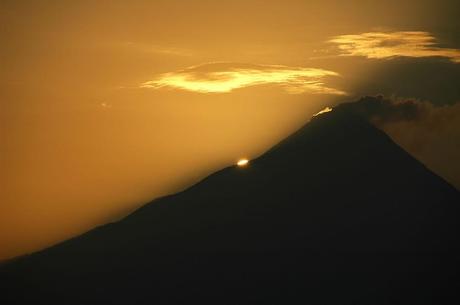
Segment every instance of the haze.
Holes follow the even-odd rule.
[[[0,260],[33,251],[86,231],[98,225],[120,218],[149,200],[184,188],[217,169],[234,164],[242,158],[254,158],[303,124],[314,114],[325,108],[367,94],[384,94],[415,98],[450,107],[460,100],[458,85],[460,49],[455,1],[352,1],[354,5],[347,1],[234,1],[213,1],[2,1],[0,5],[0,137],[1,141]],[[410,42],[398,40],[400,47],[384,49],[392,56],[370,56],[368,43],[363,46],[351,38],[369,37],[369,33],[390,33],[394,45],[394,35],[405,31],[416,32],[426,44],[414,51]],[[433,165],[441,175],[445,164],[439,162]],[[450,183],[456,183],[456,173],[449,172]],[[400,88],[403,76],[406,86]]]

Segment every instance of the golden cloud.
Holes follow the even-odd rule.
[[[324,78],[330,76],[338,76],[337,72],[314,68],[292,67],[277,65],[263,65],[228,63],[209,63],[190,67],[179,71],[162,74],[152,80],[142,83],[139,87],[146,88],[158,89],[163,87],[203,93],[223,93],[230,92],[236,89],[252,86],[267,84],[275,84],[281,86],[289,93],[293,94],[308,93],[344,95],[343,91],[325,86],[324,82]]]
[[[435,38],[430,33],[421,31],[400,31],[398,32],[371,32],[354,35],[342,35],[334,37],[329,42],[337,44],[342,53],[341,56],[362,56],[374,59],[381,59],[397,57],[413,57],[417,58],[428,57],[445,57],[456,63],[460,63],[460,50],[456,49],[437,47]]]

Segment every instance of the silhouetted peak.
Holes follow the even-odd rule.
[[[244,167],[231,166],[216,172],[184,191],[152,201],[119,222],[103,226],[49,249],[22,259],[8,266],[8,286],[0,287],[7,290],[0,297],[11,296],[4,304],[179,304],[190,303],[213,304],[222,300],[235,304],[359,304],[452,304],[444,300],[458,288],[452,278],[458,250],[459,193],[400,148],[384,133],[369,123],[369,115],[387,109],[382,97],[366,97],[355,103],[345,104],[314,118],[302,128]],[[22,287],[30,287],[27,295],[20,294]]]

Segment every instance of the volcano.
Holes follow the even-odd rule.
[[[103,225],[84,234],[39,252],[15,259],[1,267],[0,304],[69,304],[249,304],[454,304],[460,301],[458,225],[460,213],[460,193],[407,153],[364,117],[345,104],[315,117],[302,128],[245,166],[231,166],[214,173],[182,192],[154,200],[118,222]]]

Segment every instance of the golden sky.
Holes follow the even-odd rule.
[[[253,158],[306,122],[312,115],[327,107],[366,94],[385,93],[425,99],[441,104],[451,104],[460,99],[458,85],[460,46],[454,1],[209,1],[157,1],[2,1],[0,5],[0,183],[0,259],[33,251],[122,216],[153,198],[179,190],[218,169],[235,163],[242,158]],[[433,80],[432,74],[439,66],[447,72]],[[400,88],[401,80],[393,75],[405,76],[406,85]]]

